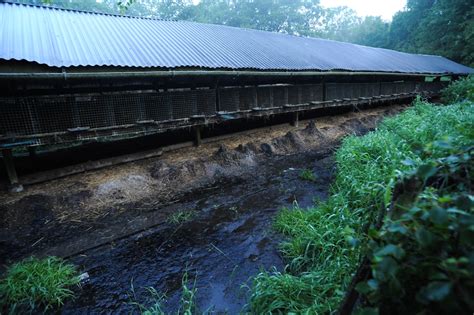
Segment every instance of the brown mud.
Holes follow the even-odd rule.
[[[0,263],[2,267],[29,255],[56,255],[68,258],[90,276],[90,283],[79,290],[77,299],[65,305],[63,313],[128,313],[134,309],[130,303],[131,285],[135,288],[135,299],[146,304],[147,298],[145,287],[153,287],[167,295],[166,310],[172,311],[178,308],[182,275],[187,271],[190,279],[196,281],[198,306],[203,310],[210,309],[216,312],[237,313],[246,304],[248,291],[240,287],[263,268],[283,268],[283,263],[278,253],[279,236],[272,231],[271,222],[277,211],[296,202],[302,207],[308,207],[327,196],[334,167],[332,153],[343,136],[349,134],[362,134],[374,128],[381,117],[399,112],[404,106],[390,106],[301,122],[301,127],[277,126],[229,138],[222,143],[178,150],[159,157],[68,177],[28,187],[23,194],[0,194]],[[171,222],[170,217],[179,212],[192,213],[191,220],[181,223]],[[302,169],[311,169],[316,176],[316,182],[303,181],[298,175]]]

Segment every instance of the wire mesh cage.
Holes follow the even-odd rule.
[[[336,83],[291,85],[284,84],[257,86],[221,87],[216,90],[211,88],[129,91],[103,93],[14,97],[0,97],[0,141],[7,139],[54,137],[53,142],[61,142],[72,138],[97,137],[97,131],[110,130],[109,134],[115,135],[136,130],[132,128],[148,131],[165,122],[175,125],[177,121],[187,121],[197,116],[202,117],[214,116],[218,112],[240,112],[254,110],[281,108],[288,104],[295,105],[303,105],[313,102],[397,94],[415,92],[437,92],[446,86],[445,82],[401,82]],[[85,135],[78,132],[85,130],[90,132]]]
[[[213,89],[188,90],[153,92],[147,91],[143,92],[115,93],[88,95],[65,95],[22,97],[0,97],[0,137],[17,137],[29,135],[38,135],[62,133],[79,129],[84,130],[129,126],[139,124],[143,122],[159,122],[187,118],[197,115],[210,116],[215,114],[216,95]]]
[[[219,111],[226,112],[235,112],[240,110],[240,89],[238,88],[220,88],[219,91]]]

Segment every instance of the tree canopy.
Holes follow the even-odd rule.
[[[103,0],[99,2],[92,0],[75,1],[67,0],[16,0],[23,3],[44,4],[75,9],[116,14],[123,14],[164,19],[184,20],[248,28],[305,36],[312,36],[349,42],[364,45],[416,53],[441,55],[469,66],[474,66],[474,6],[471,0],[408,0],[406,8],[395,14],[391,22],[385,21],[380,17],[360,17],[348,7],[325,8],[320,5],[319,0],[202,0],[195,5],[192,0]]]

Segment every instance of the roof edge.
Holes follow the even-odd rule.
[[[418,76],[416,77],[430,76],[468,75],[470,73],[418,73],[365,71],[361,72],[353,71],[274,71],[220,70],[170,70],[168,71],[128,71],[118,72],[114,71],[108,72],[68,72],[64,71],[60,72],[19,73],[0,73],[0,79],[61,79],[66,80],[70,79],[117,78],[133,77],[138,78],[157,78],[192,77],[212,76],[216,77],[265,76],[283,77],[334,76]]]

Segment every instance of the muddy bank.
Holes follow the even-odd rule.
[[[334,167],[332,153],[341,138],[348,134],[362,134],[373,128],[382,117],[399,112],[404,106],[394,106],[302,122],[300,128],[277,126],[230,138],[219,144],[209,144],[196,148],[178,150],[160,157],[69,177],[29,187],[24,193],[13,195],[4,193],[0,198],[0,262],[2,266],[29,255],[58,255],[69,259],[90,275],[90,283],[78,292],[78,298],[64,307],[63,313],[128,313],[134,309],[130,304],[131,285],[135,286],[136,298],[141,304],[147,301],[146,287],[151,286],[168,295],[165,307],[169,312],[177,309],[179,303],[181,279],[184,272],[188,272],[190,279],[196,279],[197,296],[201,310],[235,313],[241,310],[247,300],[247,291],[240,287],[262,268],[284,267],[278,252],[279,236],[274,234],[271,228],[272,218],[280,208],[297,203],[302,207],[308,207],[327,196]],[[298,177],[301,169],[310,169],[316,176],[316,182],[305,181]],[[174,222],[169,218],[178,213],[192,213],[187,222]]]

